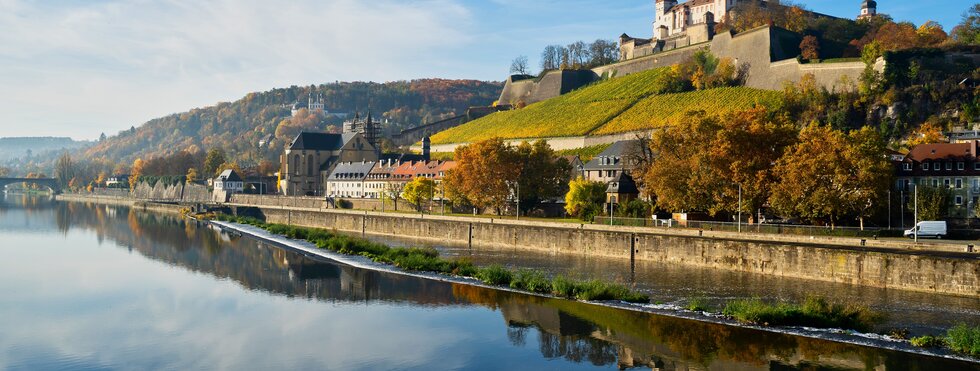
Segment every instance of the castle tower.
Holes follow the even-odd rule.
[[[859,20],[873,17],[877,15],[877,5],[876,1],[872,0],[864,0],[862,3],[860,16],[859,14],[858,18]]]
[[[656,8],[655,20],[653,26],[654,36],[658,35],[658,28],[662,26],[667,27],[669,32],[671,29],[671,25],[672,21],[668,21],[666,18],[667,11],[677,5],[678,1],[676,0],[655,0],[655,10]]]

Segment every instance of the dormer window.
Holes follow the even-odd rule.
[[[957,165],[957,170],[959,170],[961,171],[965,169],[965,163],[963,162],[958,162]]]
[[[904,163],[903,166],[903,170],[906,171],[911,171],[912,169],[912,164],[910,163]]]
[[[921,164],[922,170],[927,171],[929,170],[929,163],[925,163],[925,162]]]
[[[937,171],[941,170],[941,164],[940,162],[936,162],[934,163],[933,164],[933,170]]]
[[[952,162],[946,162],[945,165],[945,170],[950,171],[948,170],[952,170],[952,166],[953,166]]]

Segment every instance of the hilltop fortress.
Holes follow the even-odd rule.
[[[698,51],[706,49],[719,58],[731,58],[744,74],[746,87],[780,91],[786,82],[798,82],[804,75],[813,74],[818,85],[830,89],[853,89],[866,65],[861,61],[830,63],[801,63],[797,60],[804,35],[774,26],[765,26],[735,34],[731,32],[715,33],[716,19],[725,19],[739,0],[692,0],[682,3],[672,0],[655,0],[654,37],[647,39],[630,37],[624,33],[620,38],[620,62],[585,70],[552,70],[539,77],[517,75],[509,77],[499,99],[499,104],[531,104],[561,95],[601,79],[627,75],[684,62]],[[876,2],[863,1],[859,18],[876,15]],[[884,63],[880,60],[875,68],[883,71]],[[831,17],[818,13],[810,13],[816,17]]]

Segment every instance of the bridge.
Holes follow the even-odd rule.
[[[0,189],[3,189],[7,186],[11,184],[16,184],[20,183],[33,184],[46,187],[50,189],[54,193],[60,193],[60,187],[57,180],[52,178],[0,178]]]

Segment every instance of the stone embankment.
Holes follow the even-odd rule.
[[[749,272],[781,277],[789,277],[980,298],[980,254],[964,252],[967,245],[934,244],[827,237],[811,237],[698,231],[694,230],[647,228],[457,217],[271,206],[230,205],[230,213],[260,217],[269,222],[330,229],[351,233],[399,236],[434,241],[546,251],[555,254],[575,254],[609,257]],[[936,251],[953,248],[960,251]]]
[[[627,227],[518,220],[354,211],[322,208],[322,201],[297,199],[295,205],[285,205],[281,199],[255,199],[258,204],[226,204],[227,211],[233,214],[260,217],[269,222],[329,229],[350,233],[406,237],[438,242],[525,249],[561,254],[598,256],[748,272],[780,277],[789,277],[922,292],[980,298],[980,254],[965,251],[968,244],[919,243],[848,238],[795,236],[672,229]],[[94,202],[128,203],[151,211],[157,204],[119,198],[103,198],[75,195],[60,195],[59,200]],[[161,205],[161,210],[174,212],[178,205]]]

